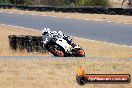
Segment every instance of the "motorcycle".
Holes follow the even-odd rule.
[[[85,53],[83,49],[81,47],[77,46],[73,48],[69,43],[68,45],[68,43],[65,39],[61,38],[53,37],[55,38],[53,38],[46,44],[45,45],[45,46],[49,52],[51,52],[54,56],[63,57],[85,57]]]

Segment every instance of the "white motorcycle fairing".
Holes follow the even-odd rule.
[[[72,47],[71,45],[67,43],[67,41],[61,38],[58,38],[56,42],[56,43],[64,48],[65,52],[69,51]]]

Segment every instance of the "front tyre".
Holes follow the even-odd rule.
[[[77,51],[77,56],[80,57],[85,57],[85,53],[84,50],[81,49]]]
[[[85,51],[84,50],[80,48],[77,48],[73,50],[75,57],[85,57]]]

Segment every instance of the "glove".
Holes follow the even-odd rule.
[[[48,40],[47,37],[43,42],[45,45],[48,41]]]
[[[71,41],[72,41],[73,37],[72,39],[72,36],[67,36],[68,40]]]
[[[46,44],[46,41],[43,41],[44,44]]]

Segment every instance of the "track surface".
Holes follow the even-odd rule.
[[[92,21],[85,20],[73,19],[72,18],[70,19],[59,17],[41,16],[36,16],[24,14],[9,13],[5,12],[0,12],[0,24],[16,25],[19,26],[24,27],[31,28],[39,30],[41,30],[45,27],[48,27],[52,29],[53,30],[59,31],[60,30],[69,35],[91,39],[96,40],[103,41],[107,42],[120,44],[132,46],[132,25],[130,24],[126,24],[110,23],[106,22]]]
[[[85,57],[83,58],[82,56],[82,58],[78,57],[79,58],[75,57],[61,57],[47,56],[0,56],[0,59],[12,59],[10,60],[14,59],[18,59],[22,60],[20,59],[24,60],[28,60],[31,59],[29,60],[38,59],[43,59],[41,60],[48,59],[67,59],[65,60],[70,59],[70,60],[73,59],[81,59],[79,60],[83,59],[86,58],[85,59],[96,61],[97,60],[106,60],[106,59],[106,58],[97,58],[98,57],[94,58]],[[132,61],[132,59],[130,58],[107,58],[107,61],[108,60],[111,60],[109,61],[114,60],[112,61],[121,60],[128,60]]]

